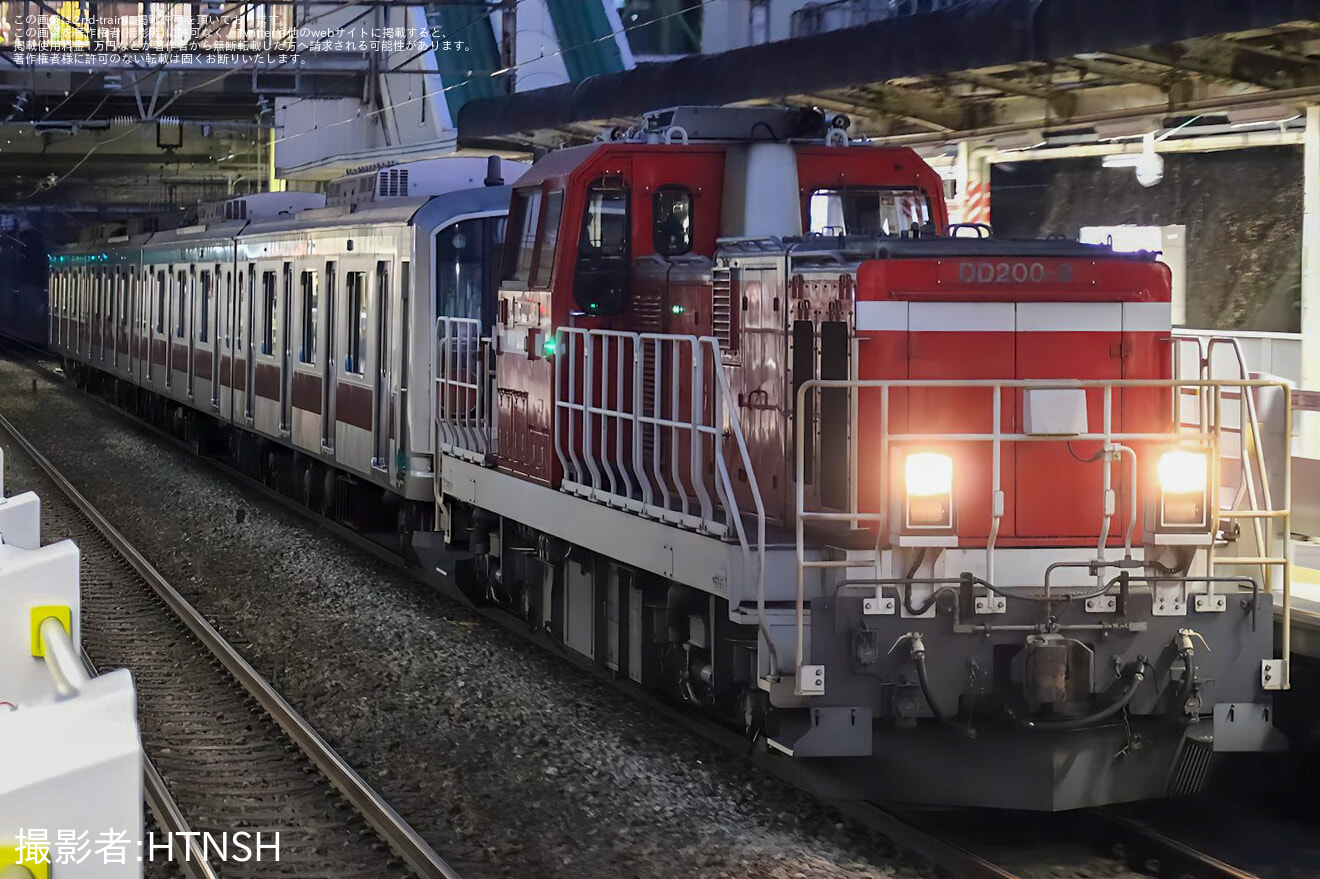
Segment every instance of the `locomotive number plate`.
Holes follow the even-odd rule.
[[[956,263],[956,282],[964,284],[1022,284],[1069,283],[1074,280],[1074,269],[1071,263],[1058,261],[988,260],[967,260]],[[948,267],[943,267],[942,275],[948,275]],[[948,277],[942,277],[941,281],[948,281]]]

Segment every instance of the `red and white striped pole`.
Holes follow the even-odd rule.
[[[990,164],[987,160],[988,148],[964,141],[959,143],[955,174],[957,190],[956,199],[960,222],[990,225]]]

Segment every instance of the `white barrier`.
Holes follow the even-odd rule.
[[[124,669],[89,679],[80,659],[79,549],[70,541],[40,546],[40,501],[31,492],[11,498],[0,497],[0,873],[17,864],[35,879],[93,877],[142,877],[143,769],[132,675]]]

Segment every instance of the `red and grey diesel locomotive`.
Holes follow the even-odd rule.
[[[276,243],[252,220],[216,269],[246,280],[215,311],[245,335],[211,326],[183,257],[135,240],[139,299],[123,343],[139,363],[115,379],[132,398],[237,453],[278,485],[361,527],[387,509],[426,571],[440,571],[472,601],[501,606],[576,653],[742,728],[834,795],[1052,811],[1197,790],[1216,752],[1272,749],[1271,692],[1288,686],[1287,645],[1273,647],[1274,594],[1287,595],[1287,473],[1265,467],[1277,437],[1259,429],[1260,410],[1288,411],[1287,388],[1262,381],[1177,376],[1168,269],[1152,257],[1061,240],[1006,240],[949,224],[940,177],[911,150],[850,143],[844,119],[782,108],[677,108],[648,115],[638,128],[545,155],[513,185],[505,228],[469,232],[453,210],[423,229],[426,207],[388,220],[400,230],[383,276],[382,236],[359,231],[298,251]],[[52,341],[78,369],[108,375],[106,307],[85,279],[119,259],[85,246],[54,257]],[[333,219],[314,208],[279,220],[288,230],[371,221],[364,211]],[[483,282],[451,293],[456,253],[482,251]],[[320,347],[327,371],[313,387],[298,378],[306,351]],[[326,299],[307,299],[305,272],[324,272]],[[309,300],[327,315],[305,336]]]

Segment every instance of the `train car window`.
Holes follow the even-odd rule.
[[[157,308],[156,333],[165,333],[166,278],[164,271],[159,271],[156,276],[157,284]]]
[[[658,188],[653,197],[652,212],[652,227],[653,245],[656,252],[665,256],[674,256],[689,253],[692,246],[692,193],[684,186],[666,185]]]
[[[930,223],[929,201],[924,191],[917,189],[843,187],[814,190],[808,202],[808,231],[813,234],[832,235],[895,235],[910,231],[914,226],[923,231]]]
[[[316,271],[303,271],[300,276],[301,288],[302,310],[301,340],[299,354],[300,363],[314,364],[316,360],[319,281]]]
[[[349,272],[346,276],[348,329],[345,368],[349,372],[361,375],[365,373],[365,366],[362,355],[365,348],[368,318],[368,306],[366,292],[366,272]]]
[[[268,271],[262,274],[262,332],[261,353],[268,355],[273,354],[277,320],[276,297],[276,272]]]
[[[198,337],[201,342],[209,341],[210,302],[212,289],[212,276],[210,270],[203,270],[200,274],[199,282],[200,286],[200,325],[198,329]]]
[[[541,193],[538,189],[527,192],[516,192],[512,207],[510,220],[516,232],[509,243],[504,279],[514,281],[526,281],[530,278],[540,211]]]
[[[545,203],[545,218],[541,226],[537,259],[532,281],[532,287],[547,288],[551,283],[564,195],[562,191],[549,193]]]
[[[617,314],[626,309],[629,271],[629,233],[628,188],[616,182],[601,178],[588,188],[582,223],[574,282],[574,299],[579,308],[590,314]]]
[[[188,295],[188,277],[186,271],[180,270],[178,274],[178,281],[177,314],[178,320],[176,330],[176,337],[181,338],[185,336],[187,314],[192,303],[192,297]]]

